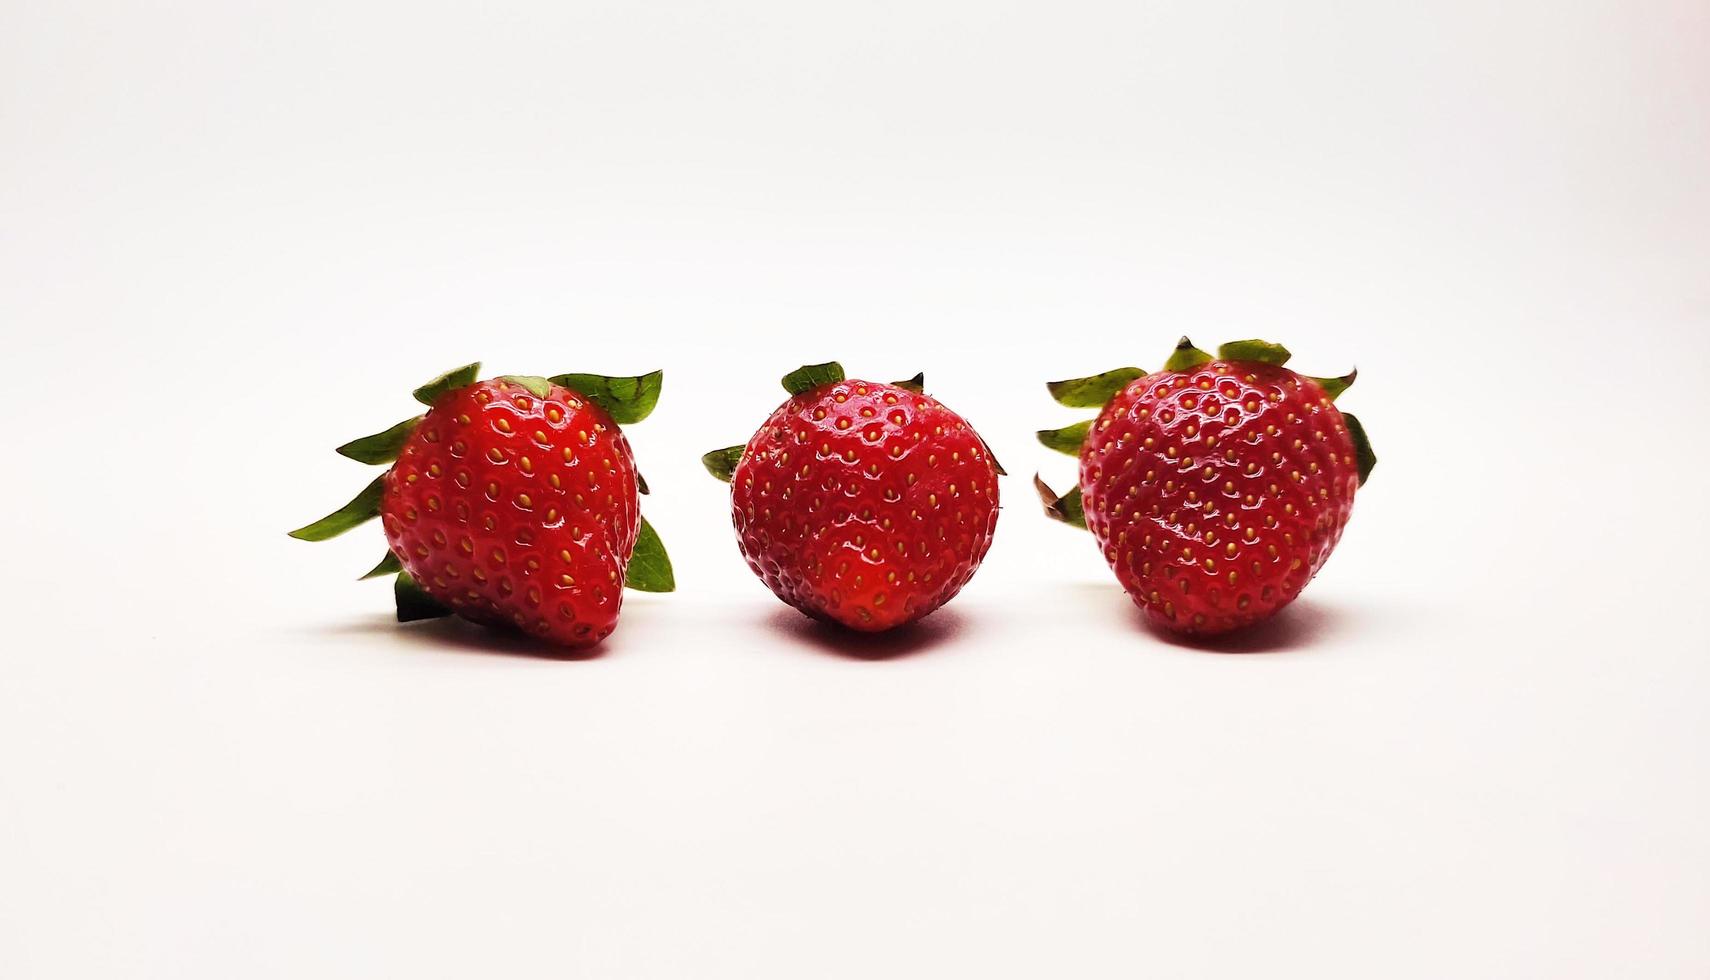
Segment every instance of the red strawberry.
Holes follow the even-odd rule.
[[[395,591],[399,621],[454,614],[489,625],[519,629],[567,647],[589,647],[609,635],[617,623],[623,587],[666,592],[674,587],[670,565],[657,535],[639,514],[637,491],[644,492],[629,446],[617,423],[640,421],[656,403],[663,376],[658,372],[635,379],[569,374],[550,379],[514,376],[478,382],[474,363],[428,383],[414,394],[430,411],[380,433],[339,447],[340,453],[368,464],[397,461],[342,510],[290,534],[305,541],[325,540],[379,515],[390,548],[386,557],[366,578],[396,572]]]
[[[812,616],[863,631],[887,630],[923,618],[954,596],[974,574],[989,548],[998,512],[998,466],[980,437],[962,418],[922,391],[922,377],[896,384],[846,380],[840,364],[830,363],[801,368],[782,379],[791,396],[746,444],[708,453],[702,460],[713,475],[732,483],[732,512],[740,549],[752,569],[785,602]]]
[[[1091,529],[1123,588],[1153,621],[1170,630],[1193,634],[1219,634],[1265,619],[1293,600],[1327,560],[1349,519],[1354,496],[1376,462],[1359,421],[1331,404],[1356,377],[1317,379],[1283,368],[1290,355],[1281,345],[1252,340],[1224,344],[1215,359],[1183,338],[1163,371],[1147,375],[1131,367],[1048,386],[1063,405],[1103,408],[1096,420],[1038,434],[1043,444],[1080,457],[1080,486],[1062,499],[1037,482],[1050,516]]]

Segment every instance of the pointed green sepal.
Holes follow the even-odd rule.
[[[670,560],[658,533],[643,516],[634,549],[626,573],[625,587],[637,591],[659,593],[675,591],[674,574]]]
[[[836,361],[813,365],[805,365],[786,375],[781,379],[782,386],[792,395],[797,395],[831,383],[844,380],[846,376],[843,367]]]
[[[1226,361],[1242,361],[1257,362],[1280,366],[1286,363],[1292,356],[1289,350],[1281,345],[1261,340],[1252,339],[1228,342],[1219,346],[1217,353],[1218,359]]]
[[[480,362],[475,362],[450,371],[415,389],[413,395],[418,402],[431,406],[445,393],[471,384],[476,380],[480,367]]]
[[[1007,471],[992,451],[989,445],[984,438],[975,433],[976,438],[980,440],[981,444],[997,475],[1002,476],[1008,476]]]
[[[301,528],[289,532],[289,536],[301,540],[319,542],[335,537],[378,516],[382,489],[383,476],[376,478],[346,505],[333,513]]]
[[[703,465],[712,476],[726,483],[732,482],[734,472],[741,459],[745,449],[745,445],[737,445],[705,453],[701,458]]]
[[[1184,335],[1179,341],[1163,368],[1167,372],[1181,372],[1190,370],[1212,360],[1211,355],[1194,347],[1190,339]]]
[[[589,374],[565,374],[552,377],[550,382],[578,392],[600,406],[619,424],[630,424],[642,421],[654,410],[662,389],[663,371],[655,371],[644,375],[629,377],[618,377]]]
[[[1355,447],[1355,457],[1359,475],[1360,485],[1364,485],[1377,461],[1376,457],[1362,423],[1354,414],[1343,412],[1343,418]]]
[[[1059,496],[1036,474],[1034,484],[1044,508],[1045,514],[1052,519],[1080,529],[1086,529],[1081,490],[1078,486],[1065,495]]]
[[[894,386],[919,394],[924,394],[924,372],[917,374],[909,379],[901,381],[893,382]]]
[[[403,570],[401,562],[394,553],[389,550],[385,556],[372,570],[361,576],[359,580],[367,580],[382,577],[386,575],[397,573]]]
[[[351,441],[337,448],[339,454],[362,463],[373,465],[388,463],[396,460],[404,443],[422,420],[423,416],[417,416],[399,423],[385,431]]]
[[[637,489],[640,495],[650,495],[650,489],[644,477],[638,470],[636,473]]]
[[[407,572],[400,571],[395,578],[394,591],[397,621],[401,623],[438,618],[450,615],[451,611],[429,595]]]
[[[1357,378],[1357,369],[1353,369],[1349,374],[1340,377],[1322,378],[1309,378],[1320,387],[1331,401],[1335,401],[1340,395],[1350,388]]]
[[[1144,371],[1135,367],[1123,367],[1092,376],[1047,383],[1047,388],[1054,399],[1064,406],[1082,408],[1101,408],[1131,382],[1145,375]]]
[[[1079,456],[1082,445],[1094,421],[1088,420],[1062,428],[1053,430],[1041,430],[1037,432],[1038,441],[1048,448],[1073,456]]]
[[[547,378],[538,376],[524,376],[508,375],[500,378],[500,380],[519,385],[537,397],[544,399],[549,397],[552,384]]]

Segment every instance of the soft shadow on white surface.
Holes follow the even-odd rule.
[[[1068,602],[1087,607],[1089,615],[1100,615],[1110,620],[1112,626],[1128,626],[1138,635],[1191,651],[1232,654],[1308,653],[1340,638],[1354,619],[1360,618],[1357,611],[1308,596],[1297,600],[1266,621],[1222,636],[1192,637],[1172,633],[1155,625],[1114,583],[1070,582],[1058,586]]]
[[[906,658],[938,649],[955,640],[966,629],[964,617],[952,607],[941,608],[920,621],[880,633],[864,633],[815,620],[790,607],[785,606],[777,609],[754,627],[767,629],[795,641],[797,645],[820,653],[852,660],[883,661]]]
[[[608,641],[587,649],[572,649],[559,647],[519,632],[481,626],[455,616],[410,623],[399,623],[392,615],[377,615],[317,628],[313,632],[326,636],[371,637],[383,636],[415,649],[516,657],[540,660],[583,661],[601,658],[608,652]]]
[[[1172,633],[1153,624],[1137,606],[1132,609],[1133,617],[1154,637],[1170,645],[1207,653],[1246,654],[1310,653],[1334,637],[1348,617],[1337,607],[1323,605],[1311,599],[1299,599],[1266,620],[1243,629],[1217,636],[1197,637]]]

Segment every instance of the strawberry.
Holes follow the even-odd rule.
[[[1325,563],[1348,522],[1355,495],[1376,462],[1359,420],[1331,404],[1356,378],[1311,378],[1287,370],[1288,350],[1264,341],[1239,341],[1221,346],[1215,359],[1183,338],[1163,370],[1149,375],[1130,367],[1047,386],[1058,402],[1074,407],[1103,406],[1097,419],[1038,434],[1044,445],[1080,457],[1079,486],[1060,498],[1041,480],[1035,481],[1050,517],[1090,529],[1123,588],[1156,624],[1178,633],[1210,635],[1234,630],[1267,618],[1292,601]]]
[[[808,615],[869,633],[889,629],[923,618],[953,597],[971,578],[990,547],[998,510],[998,476],[1003,472],[978,434],[958,415],[922,391],[923,378],[892,384],[845,379],[841,365],[829,363],[800,368],[782,380],[790,395],[745,445],[709,452],[702,461],[715,476],[732,484],[732,513],[740,550],[752,569],[779,598]]]
[[[661,389],[661,372],[628,379],[579,374],[554,377],[511,376],[476,382],[478,363],[448,373],[416,390],[415,399],[429,406],[427,413],[339,448],[341,454],[368,464],[394,463],[344,508],[290,534],[302,540],[323,541],[379,516],[390,550],[365,579],[393,573],[398,620],[405,621],[455,614],[482,624],[518,629],[566,647],[588,647],[606,638],[616,626],[623,588],[669,592],[674,586],[669,560],[656,533],[639,513],[638,494],[647,492],[618,422],[638,422],[650,413]]]

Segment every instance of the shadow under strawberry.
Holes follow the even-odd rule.
[[[892,661],[928,653],[954,640],[965,628],[965,618],[954,609],[942,608],[930,616],[883,632],[863,633],[851,631],[837,623],[802,616],[796,609],[778,609],[767,617],[766,624],[778,634],[791,638],[813,651],[841,659],[863,661]]]

